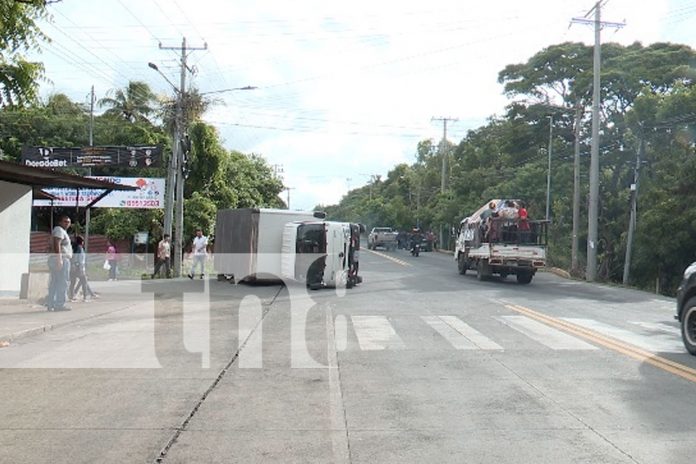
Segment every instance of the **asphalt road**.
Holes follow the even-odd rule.
[[[166,281],[113,284],[103,297],[122,302],[125,309],[21,340],[0,351],[0,462],[103,463],[269,462],[404,463],[440,462],[463,463],[692,463],[696,420],[696,359],[683,352],[672,299],[632,290],[566,280],[548,273],[538,273],[530,285],[518,285],[513,277],[480,282],[472,275],[459,276],[451,256],[428,252],[415,259],[406,252],[361,251],[361,271],[365,282],[354,289],[307,292],[301,287],[231,285],[215,281]]]

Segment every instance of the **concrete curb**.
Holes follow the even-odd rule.
[[[7,334],[0,334],[0,342],[6,342],[10,343],[16,340],[23,338],[42,334],[59,328],[91,320],[96,318],[132,308],[136,304],[131,304],[127,306],[96,314],[91,314],[87,316],[51,324],[48,324]]]

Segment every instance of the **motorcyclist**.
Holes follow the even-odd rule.
[[[420,228],[418,227],[414,227],[411,232],[409,249],[411,250],[412,254],[415,252],[416,245],[420,246],[423,240],[423,234]]]

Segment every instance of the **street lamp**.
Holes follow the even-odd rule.
[[[218,90],[204,92],[200,93],[200,95],[204,95],[220,93],[228,92],[232,91],[249,90],[253,90],[257,89],[257,87],[248,85],[243,87],[230,88]]]
[[[165,74],[161,72],[157,65],[151,62],[148,62],[148,67],[149,67],[157,72],[164,78],[166,82],[168,82],[173,89],[177,95],[181,92],[180,91],[169,79]]]

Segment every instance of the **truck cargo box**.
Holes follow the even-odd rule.
[[[216,220],[214,250],[214,266],[217,273],[232,277],[238,282],[245,280],[281,280],[281,256],[283,229],[286,223],[297,221],[310,221],[324,218],[325,214],[320,212],[294,211],[275,209],[243,208],[239,209],[223,209],[218,211]]]

